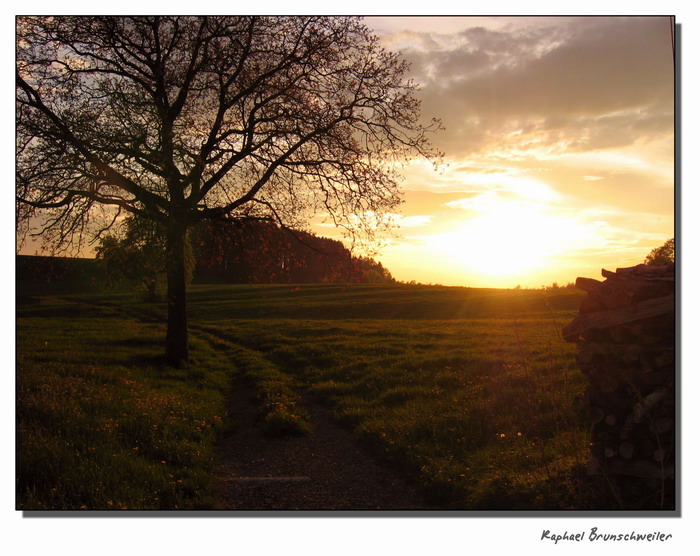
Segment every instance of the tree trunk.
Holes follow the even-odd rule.
[[[168,317],[166,339],[166,360],[168,364],[177,367],[187,364],[188,360],[188,340],[186,294],[185,246],[186,226],[179,222],[172,222],[168,225],[166,242],[167,291]]]

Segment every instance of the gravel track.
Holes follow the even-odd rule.
[[[351,433],[333,421],[328,410],[308,397],[304,399],[305,407],[311,416],[312,431],[309,435],[283,438],[270,438],[262,435],[255,421],[256,411],[251,399],[252,391],[236,383],[230,402],[229,412],[235,427],[219,444],[219,468],[215,478],[215,488],[220,508],[227,510],[421,510],[430,509],[414,487],[399,473],[379,463],[355,441]]]

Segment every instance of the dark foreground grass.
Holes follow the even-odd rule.
[[[411,286],[194,286],[190,298],[194,364],[188,370],[174,371],[158,365],[164,308],[156,304],[144,304],[127,294],[77,296],[70,301],[50,300],[20,307],[18,371],[19,472],[18,497],[20,507],[37,508],[181,508],[214,505],[207,491],[214,441],[223,416],[223,401],[232,360],[250,378],[259,395],[261,412],[269,414],[271,432],[302,432],[310,426],[297,392],[308,388],[379,457],[402,469],[446,508],[485,509],[589,509],[592,503],[581,474],[588,450],[588,426],[579,400],[585,384],[574,363],[574,348],[560,340],[559,329],[575,315],[581,295],[575,292],[512,291]]]
[[[19,307],[17,337],[17,508],[28,510],[61,509],[186,509],[209,508],[214,505],[209,486],[214,459],[213,445],[224,420],[224,402],[228,384],[230,362],[193,337],[193,363],[189,369],[177,370],[163,366],[160,359],[164,331],[161,326],[146,325],[115,310],[58,299],[42,299],[30,305]]]

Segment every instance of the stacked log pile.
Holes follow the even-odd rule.
[[[587,401],[593,423],[590,468],[591,473],[642,478],[658,484],[674,478],[675,442],[675,272],[673,264],[665,266],[639,266],[618,269],[614,272],[603,270],[604,282],[588,278],[577,278],[576,286],[588,294],[580,304],[580,316],[563,329],[566,340],[578,343],[577,362],[588,380]]]

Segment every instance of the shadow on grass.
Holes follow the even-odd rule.
[[[144,368],[153,368],[159,371],[166,371],[172,369],[167,363],[164,353],[155,354],[151,353],[134,354],[130,359],[131,364],[135,367]]]
[[[136,347],[160,349],[163,347],[163,340],[160,338],[134,337],[116,340],[111,342],[113,345],[126,347]],[[164,356],[160,356],[164,360]]]

